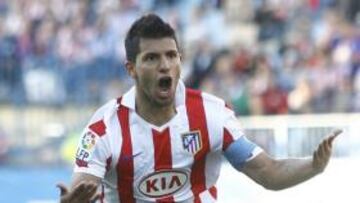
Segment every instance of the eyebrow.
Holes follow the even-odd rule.
[[[153,51],[146,52],[145,51],[144,56],[151,54],[158,55],[162,53],[166,54],[167,53],[179,53],[179,51],[175,49],[171,49],[167,50],[163,52],[159,52]]]
[[[177,50],[171,49],[173,50],[169,50],[164,53],[168,53],[171,52],[174,53],[179,53],[179,51]]]
[[[158,56],[161,54],[157,52],[147,52],[143,54],[143,58],[149,56]]]

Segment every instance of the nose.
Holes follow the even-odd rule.
[[[160,61],[159,68],[160,72],[165,72],[169,71],[170,67],[170,62],[169,60],[166,56],[162,56]]]

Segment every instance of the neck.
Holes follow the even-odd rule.
[[[176,113],[175,105],[172,101],[172,103],[168,105],[161,105],[144,98],[143,99],[140,95],[136,95],[136,110],[137,114],[143,118],[143,119],[152,124],[157,126],[161,126],[171,120]]]

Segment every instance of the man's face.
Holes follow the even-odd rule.
[[[127,65],[131,76],[135,79],[137,87],[138,95],[143,99],[147,99],[153,104],[161,106],[171,105],[174,101],[175,93],[180,75],[180,56],[175,40],[169,37],[170,38],[150,39],[141,38],[139,45],[139,54],[137,55],[135,64]]]

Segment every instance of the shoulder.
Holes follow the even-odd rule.
[[[218,97],[208,93],[197,90],[187,89],[187,99],[186,105],[188,109],[192,109],[195,114],[195,115],[201,113],[200,109],[198,108],[203,108],[208,124],[208,126],[212,126],[216,128],[222,130],[222,126],[223,126],[225,121],[229,114],[231,114],[232,110],[228,108],[227,107],[224,100]]]
[[[106,124],[109,119],[117,110],[117,108],[118,104],[116,99],[112,99],[97,109],[91,118],[87,126],[87,127],[95,133],[100,136],[106,133]]]
[[[95,121],[94,122],[103,118],[104,118],[105,115],[111,113],[118,108],[118,103],[116,99],[113,99],[104,104],[96,110],[91,119],[91,121]]]
[[[194,100],[203,101],[204,105],[209,105],[219,107],[225,107],[226,105],[224,100],[214,95],[198,90],[187,88],[186,91],[186,95],[187,99],[192,100]]]
[[[224,100],[214,95],[204,92],[198,90],[188,89],[187,90],[187,102],[186,106],[195,106],[195,111],[197,106],[198,107],[200,103],[204,108],[206,114],[209,119],[209,121],[213,121],[219,124],[220,125],[222,125],[229,120],[237,120],[237,119],[234,112],[231,107],[228,106]],[[195,104],[193,103],[197,103],[197,105]]]

